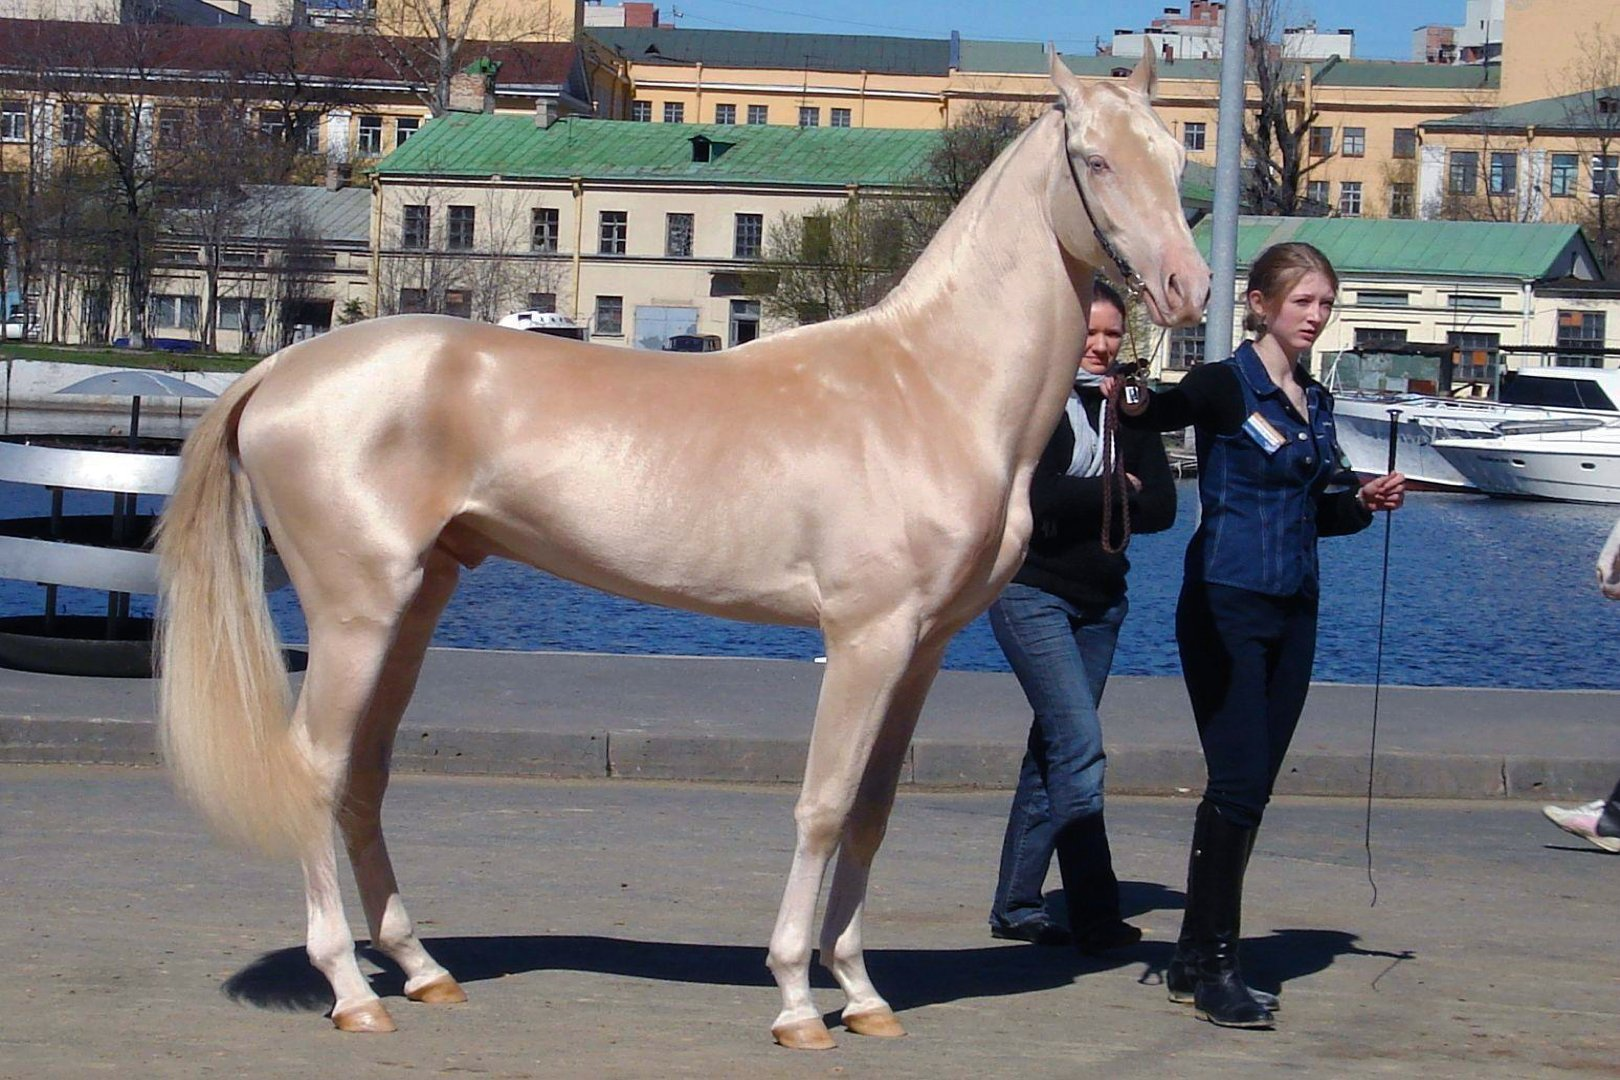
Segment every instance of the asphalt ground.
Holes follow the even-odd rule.
[[[1252,981],[1285,996],[1277,1031],[1220,1031],[1165,1000],[1159,977],[1176,933],[1193,799],[1110,797],[1110,828],[1128,915],[1148,933],[1142,944],[1104,962],[989,938],[985,920],[1008,799],[1004,793],[903,792],[873,877],[867,934],[871,971],[911,1033],[905,1040],[872,1040],[834,1029],[840,1047],[820,1054],[779,1050],[767,1035],[779,998],[764,968],[764,951],[791,853],[791,788],[401,775],[388,802],[389,837],[411,909],[430,948],[467,986],[469,1004],[435,1007],[404,1002],[397,971],[370,966],[401,1030],[387,1037],[337,1034],[323,1016],[331,997],[304,959],[301,884],[295,866],[259,863],[213,844],[154,768],[0,766],[0,1077],[377,1077],[468,1074],[498,1077],[1264,1077],[1620,1076],[1620,959],[1614,928],[1620,860],[1556,831],[1524,800],[1378,801],[1372,823],[1377,906],[1368,880],[1359,800],[1280,798],[1260,835],[1246,896],[1245,965]],[[823,978],[817,998],[835,1020],[841,996]]]
[[[802,772],[823,666],[791,661],[434,649],[396,740],[395,766],[402,771],[565,778],[796,783]],[[1620,771],[1620,694],[1613,691],[1529,691],[1384,686],[1380,698],[1374,790],[1385,797],[1553,799],[1583,801],[1609,792]],[[0,670],[0,763],[156,764],[151,680],[79,678]],[[1015,783],[1031,720],[1028,706],[1012,674],[943,672],[932,690],[903,770],[903,785],[928,788],[1009,788]],[[1111,793],[1174,794],[1201,789],[1205,772],[1183,686],[1178,678],[1111,678],[1102,708]],[[1350,796],[1366,793],[1373,731],[1373,687],[1321,684],[1314,686],[1277,790],[1286,794]]]

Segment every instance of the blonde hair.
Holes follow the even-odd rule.
[[[1308,273],[1321,273],[1329,282],[1336,293],[1339,288],[1339,279],[1327,256],[1313,245],[1301,242],[1278,243],[1265,250],[1252,265],[1245,290],[1245,303],[1251,294],[1259,292],[1266,303],[1278,301]],[[1266,332],[1265,318],[1246,306],[1244,330],[1257,334]]]

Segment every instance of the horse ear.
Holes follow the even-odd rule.
[[[1050,63],[1050,77],[1065,101],[1074,103],[1080,97],[1082,84],[1062,60],[1056,49],[1049,45]]]
[[[1149,48],[1144,50],[1141,60],[1137,64],[1127,82],[1128,87],[1144,95],[1151,102],[1156,95],[1158,81],[1153,51]]]

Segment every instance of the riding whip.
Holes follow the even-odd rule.
[[[1382,676],[1382,661],[1391,545],[1392,511],[1386,510],[1377,639],[1371,739],[1369,754],[1364,840],[1368,880],[1373,892],[1370,907],[1377,906],[1378,888],[1374,878],[1371,844],[1371,828],[1379,710]],[[1390,419],[1388,443],[1387,473],[1395,472],[1398,443],[1398,422],[1402,409],[1392,408],[1387,410]]]

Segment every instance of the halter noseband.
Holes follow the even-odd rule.
[[[1114,246],[1098,225],[1098,217],[1092,209],[1079,173],[1072,156],[1068,150],[1066,116],[1066,105],[1060,96],[1055,105],[1057,111],[1065,116],[1065,125],[1063,154],[1084,210],[1093,227],[1093,233],[1103,252],[1115,265],[1124,286],[1133,299],[1139,298],[1146,289],[1147,283],[1128,261]]]

